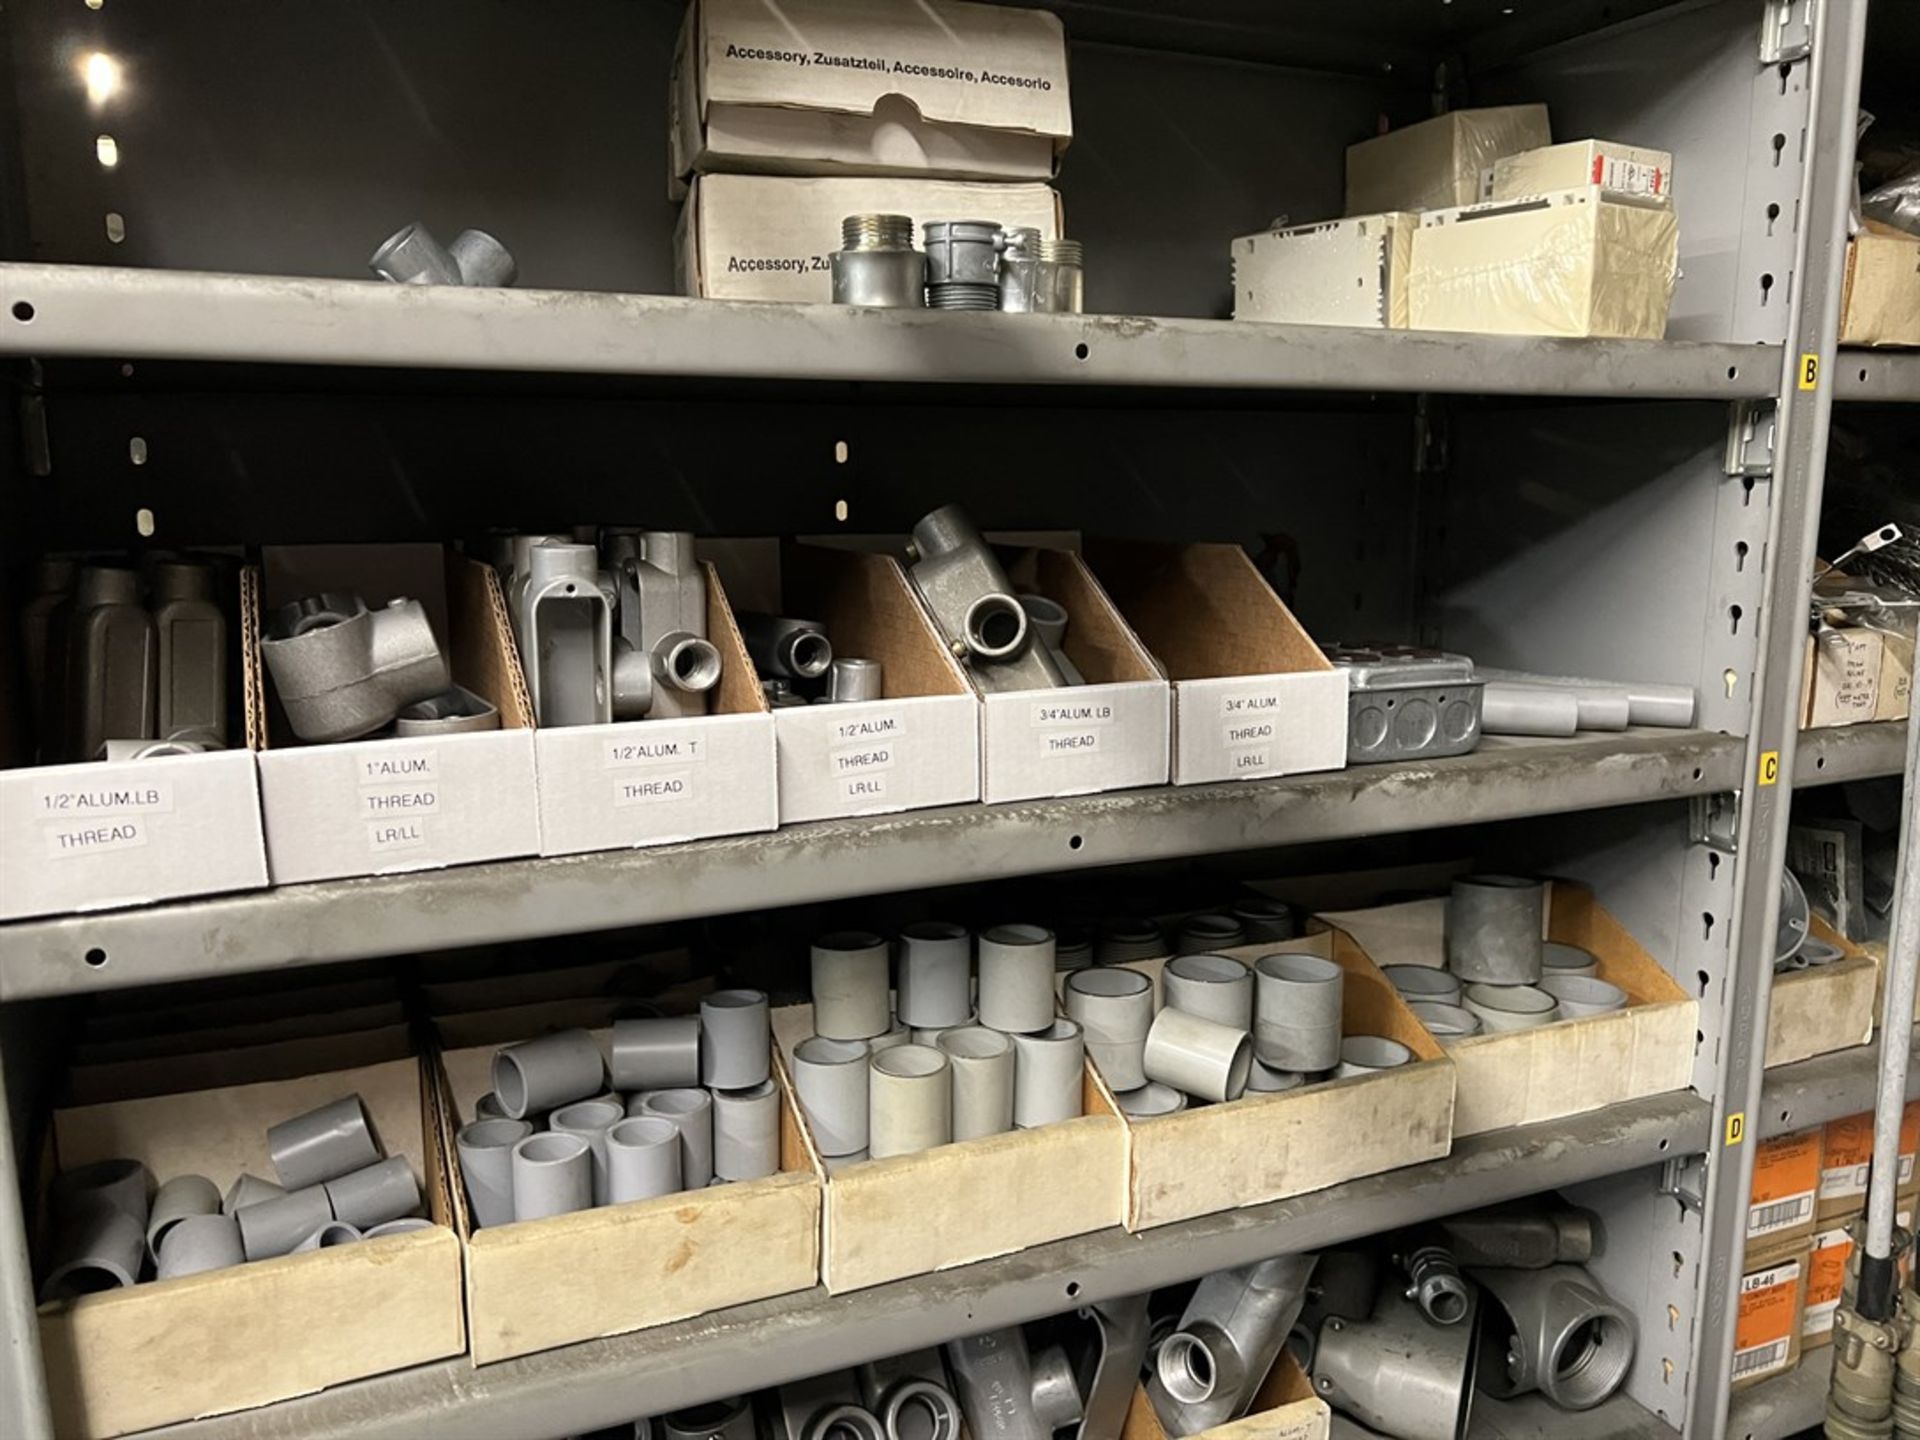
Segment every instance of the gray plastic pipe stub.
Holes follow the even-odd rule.
[[[762,1178],[777,1173],[780,1163],[780,1100],[776,1087],[770,1079],[753,1088],[713,1091],[714,1175],[727,1181],[744,1181]]]
[[[947,922],[921,922],[903,928],[899,938],[900,953],[897,1004],[899,1020],[910,1028],[945,1028],[969,1023],[973,1012],[971,985],[973,940],[966,928]]]
[[[588,1143],[593,1163],[594,1204],[608,1204],[609,1192],[607,1133],[625,1118],[624,1107],[616,1100],[588,1099],[555,1110],[549,1119],[549,1129],[556,1133],[576,1134]]]
[[[585,1139],[573,1134],[547,1132],[533,1134],[519,1141],[512,1150],[512,1178],[515,1221],[535,1220],[589,1209],[593,1203],[593,1169],[591,1149]]]
[[[681,1163],[683,1187],[690,1190],[706,1187],[714,1177],[712,1098],[705,1089],[672,1089],[651,1094],[640,1098],[641,1114],[669,1120],[680,1130],[682,1144]]]
[[[610,1203],[621,1204],[677,1193],[683,1188],[681,1165],[682,1149],[679,1128],[673,1121],[658,1116],[642,1115],[622,1120],[608,1132]]]
[[[820,936],[810,947],[810,973],[815,1033],[834,1040],[865,1040],[886,1033],[892,1025],[889,985],[889,956],[887,943],[877,934],[865,931],[842,931]]]
[[[203,1176],[190,1174],[175,1177],[163,1184],[155,1195],[150,1210],[146,1233],[149,1254],[157,1261],[162,1240],[170,1228],[189,1216],[220,1214],[222,1200],[220,1192],[212,1181]]]
[[[231,1217],[240,1208],[285,1194],[285,1188],[275,1183],[249,1173],[242,1173],[228,1189],[222,1201],[221,1212]]]
[[[324,1187],[316,1184],[239,1209],[235,1212],[247,1260],[254,1261],[287,1254],[301,1241],[334,1218]]]
[[[1259,1060],[1272,1069],[1310,1074],[1330,1070],[1339,1064],[1344,1010],[1344,970],[1336,962],[1312,955],[1282,952],[1260,958],[1255,965],[1255,1004],[1254,1049]]]
[[[508,1223],[514,1218],[513,1203],[512,1152],[515,1145],[533,1133],[531,1124],[524,1120],[500,1118],[477,1120],[462,1128],[456,1135],[456,1148],[470,1215],[476,1229]]]
[[[701,1019],[695,1016],[616,1020],[612,1026],[611,1075],[615,1090],[626,1092],[688,1087],[700,1084]]]
[[[161,1235],[156,1265],[156,1278],[163,1280],[239,1265],[246,1259],[238,1222],[228,1215],[216,1214],[184,1215]]]
[[[363,1238],[361,1230],[348,1222],[333,1221],[319,1227],[295,1245],[290,1253],[299,1254],[357,1243]]]
[[[395,1156],[327,1182],[324,1187],[336,1220],[364,1230],[408,1215],[419,1208],[421,1200],[419,1187],[410,1162],[405,1157]]]
[[[757,989],[720,990],[702,999],[700,1011],[701,1043],[701,1083],[716,1089],[748,1089],[767,1081],[771,1073],[771,1027],[768,995]]]
[[[571,1028],[497,1050],[492,1061],[493,1091],[507,1117],[521,1119],[597,1095],[604,1088],[605,1066],[597,1043],[590,1031]]]
[[[1037,1033],[1050,1027],[1057,1009],[1054,987],[1055,943],[1053,932],[1036,925],[1014,924],[994,927],[980,934],[977,946],[980,1024],[1007,1033]]]
[[[817,1149],[826,1158],[865,1152],[869,1139],[869,1042],[862,1040],[837,1040],[815,1035],[800,1041],[792,1053],[792,1071],[797,1097]]]
[[[1084,1104],[1084,1041],[1081,1027],[1071,1019],[1057,1019],[1048,1030],[1034,1035],[1012,1036],[1016,1064],[1015,1071],[1013,1123],[1018,1128],[1029,1129],[1081,1116]]]
[[[316,1185],[373,1164],[382,1158],[360,1095],[352,1094],[272,1126],[267,1131],[267,1149],[281,1186],[290,1192]]]
[[[105,1200],[91,1200],[63,1214],[57,1224],[53,1266],[47,1274],[40,1293],[42,1301],[59,1300],[135,1285],[147,1257],[144,1219]]]

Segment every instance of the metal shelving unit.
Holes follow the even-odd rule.
[[[1877,1046],[1869,1044],[1818,1056],[1793,1064],[1776,1067],[1765,1072],[1761,1110],[1756,1123],[1758,1138],[1764,1139],[1873,1109]],[[1909,1074],[1908,1099],[1920,1099],[1920,1070]],[[1920,1031],[1908,1041],[1920,1038]]]
[[[1899,776],[1902,772],[1907,723],[1895,721],[1803,731],[1797,741],[1793,774],[1795,786],[1803,788],[1851,781]]]
[[[1730,1440],[1789,1440],[1805,1431],[1816,1430],[1824,1420],[1832,1354],[1830,1347],[1811,1351],[1795,1370],[1762,1382],[1733,1396],[1727,1433]]]
[[[1834,398],[1843,401],[1911,404],[1920,403],[1920,353],[1876,350],[1847,350],[1839,353],[1835,361],[1836,384]]]

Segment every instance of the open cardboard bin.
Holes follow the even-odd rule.
[[[1331,1424],[1331,1408],[1314,1393],[1310,1379],[1285,1347],[1256,1394],[1247,1416],[1194,1434],[1188,1440],[1328,1440]],[[1119,1440],[1172,1440],[1161,1424],[1143,1386],[1137,1386]]]
[[[1238,546],[1221,544],[1168,545],[1142,542],[1088,541],[1087,560],[1124,617],[1171,680],[1174,710],[1171,779],[1177,786],[1345,768],[1347,753],[1347,675],[1333,666]]]
[[[461,1297],[461,1247],[452,1226],[451,1189],[424,1066],[410,1055],[277,1080],[120,1100],[55,1111],[47,1174],[110,1158],[141,1159],[159,1184],[181,1174],[203,1174],[225,1189],[243,1170],[271,1179],[267,1126],[357,1092],[387,1156],[406,1156],[416,1173],[432,1228],[46,1304],[39,1309],[40,1335],[58,1435],[93,1440],[276,1402],[338,1384],[459,1354],[466,1347]],[[405,1042],[388,1031],[373,1045],[363,1036],[336,1037],[340,1057]]]
[[[1698,1004],[1584,888],[1556,881],[1550,888],[1547,938],[1585,948],[1597,957],[1599,977],[1625,990],[1629,1002],[1623,1009],[1508,1033],[1485,1033],[1454,1042],[1446,1050],[1459,1075],[1452,1133],[1457,1137],[1599,1110],[1625,1101],[1686,1088],[1692,1081]],[[1436,898],[1365,910],[1323,914],[1318,918],[1351,933],[1377,963],[1438,966],[1443,962],[1446,899]]]
[[[814,1033],[813,1006],[805,1004],[778,1008],[772,1014],[780,1080],[810,1162],[824,1187],[821,1276],[829,1291],[839,1293],[969,1263],[1121,1224],[1126,1210],[1126,1143],[1122,1121],[1107,1089],[1089,1065],[1084,1071],[1082,1116],[1041,1127],[943,1145],[919,1153],[851,1164],[830,1175],[794,1095],[788,1061],[795,1046]]]
[[[425,869],[535,854],[540,848],[531,706],[520,672],[498,578],[490,566],[429,544],[267,547],[260,568],[242,571],[243,609],[248,618],[245,677],[249,744],[257,751],[270,870],[276,884]],[[297,743],[273,694],[258,647],[265,617],[282,604],[323,591],[358,593],[375,610],[398,596],[420,601],[449,660],[452,680],[499,707],[501,729],[421,740],[393,738],[306,745]]]
[[[1769,1068],[1870,1042],[1880,1008],[1877,993],[1880,968],[1875,960],[1816,915],[1811,915],[1811,934],[1843,949],[1846,957],[1834,963],[1775,975],[1771,992],[1764,1063]]]
[[[803,1142],[787,1089],[782,1083],[781,1169],[772,1176],[520,1223],[474,1229],[462,1183],[452,1186],[455,1223],[466,1243],[467,1319],[474,1364],[484,1365],[586,1340],[629,1332],[811,1287],[819,1280],[820,1186]],[[438,1055],[438,1120],[446,1153],[457,1156],[453,1138],[491,1085],[491,1062],[498,1042],[445,1050]],[[547,1015],[548,1025],[523,1025],[511,1040],[530,1039],[544,1029],[568,1028],[557,1015]],[[595,1030],[605,1052],[611,1031]]]
[[[646,846],[774,829],[778,823],[774,723],[716,570],[705,564],[708,637],[721,654],[722,672],[707,714],[680,719],[655,719],[598,725],[534,728],[542,855]]]

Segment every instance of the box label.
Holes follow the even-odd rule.
[[[141,780],[133,782],[111,782],[93,785],[43,785],[36,788],[36,810],[39,817],[83,821],[110,815],[171,812],[174,807],[174,792],[170,781]]]
[[[1766,1140],[1756,1148],[1747,1231],[1749,1240],[1794,1229],[1812,1220],[1821,1177],[1821,1132],[1816,1129]]]
[[[1036,729],[1059,728],[1079,729],[1112,723],[1116,719],[1114,706],[1109,702],[1064,702],[1050,701],[1035,703],[1031,708],[1031,723]]]
[[[367,822],[368,849],[377,854],[422,847],[430,843],[426,817],[438,813],[441,801],[438,785],[440,774],[438,751],[433,748],[383,748],[378,752],[358,757],[361,815]]]
[[[427,823],[422,817],[376,821],[367,827],[369,848],[377,854],[421,847],[429,843]]]
[[[439,799],[437,788],[430,786],[383,786],[379,787],[364,787],[361,791],[363,817],[372,820],[434,812],[438,809]]]
[[[359,783],[363,786],[424,783],[436,781],[439,777],[438,755],[435,749],[387,751],[381,753],[364,755],[359,760]]]
[[[1606,189],[1625,194],[1660,196],[1665,193],[1665,174],[1660,166],[1599,152],[1594,155],[1590,182]]]
[[[141,816],[132,814],[88,820],[72,820],[42,826],[48,858],[60,859],[139,847],[148,844],[149,832],[147,824]]]
[[[1041,756],[1048,758],[1069,757],[1096,753],[1100,750],[1102,731],[1095,727],[1082,730],[1067,730],[1054,733],[1042,733],[1036,738]]]
[[[692,770],[680,770],[617,778],[612,785],[612,802],[615,808],[691,799],[694,793]]]
[[[1740,1290],[1731,1381],[1737,1381],[1785,1367],[1792,1347],[1794,1313],[1802,1267],[1797,1258],[1742,1277]]]
[[[845,803],[869,803],[885,799],[887,792],[885,776],[876,772],[861,775],[840,777],[836,782],[838,799]]]
[[[865,746],[852,747],[831,752],[829,760],[831,770],[836,779],[892,769],[896,761],[896,747],[891,744],[874,744]]]
[[[705,761],[706,744],[698,737],[678,736],[669,738],[608,740],[601,759],[605,769],[665,765],[681,766]]]

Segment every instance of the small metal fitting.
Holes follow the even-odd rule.
[[[913,248],[913,223],[910,217],[890,214],[861,214],[846,217],[842,223],[842,248],[830,256],[833,303],[878,308],[923,308],[926,303],[926,256]]]
[[[329,593],[303,598],[280,608],[260,649],[293,732],[305,742],[332,743],[366,736],[392,722],[402,708],[446,690],[449,680],[447,667],[423,607],[415,600],[395,599],[379,611],[370,611],[359,596]]]
[[[1630,1370],[1635,1346],[1634,1318],[1600,1291],[1584,1268],[1560,1265],[1536,1270],[1476,1269],[1471,1276],[1485,1289],[1479,1315],[1486,1362],[1479,1368],[1478,1387],[1496,1398],[1510,1398],[1536,1389],[1562,1410],[1588,1410],[1614,1394]]]
[[[1422,1314],[1430,1321],[1439,1325],[1455,1325],[1466,1318],[1472,1307],[1471,1294],[1453,1255],[1438,1244],[1424,1244],[1409,1249],[1401,1259],[1409,1280],[1405,1295],[1417,1304]]]
[[[879,700],[884,696],[883,670],[880,662],[862,658],[834,658],[829,671],[826,700],[832,703],[846,703]]]
[[[754,1440],[757,1434],[752,1404],[748,1398],[740,1397],[715,1401],[681,1410],[654,1420],[652,1425],[662,1440]]]
[[[1079,241],[1045,239],[1037,228],[1021,227],[1006,231],[998,279],[998,308],[1005,313],[1081,313],[1083,297],[1083,250]]]
[[[604,723],[614,720],[612,673],[612,601],[602,583],[594,547],[549,536],[522,536],[514,538],[513,572],[508,585],[508,607],[538,724],[552,727]]]
[[[932,308],[948,310],[994,310],[999,308],[998,256],[1005,243],[1005,233],[996,222],[975,220],[931,221],[923,225],[927,262],[927,304]]]
[[[743,612],[736,618],[750,657],[761,676],[790,680],[815,680],[828,673],[833,660],[833,649],[824,629],[818,622],[778,617],[759,612]]]
[[[1082,1402],[1083,1416],[1077,1433],[1081,1440],[1096,1440],[1121,1434],[1148,1348],[1150,1326],[1148,1309],[1151,1295],[1143,1294],[1096,1303],[1077,1312],[1082,1323],[1068,1349]]]
[[[1055,688],[1067,682],[1045,646],[1035,645],[1026,609],[1014,595],[1001,564],[960,507],[949,504],[931,512],[915,525],[907,551],[910,560],[909,577],[956,657],[964,661],[985,690],[1004,691]]]
[[[517,277],[517,263],[504,245],[485,231],[467,230],[456,236],[451,246],[442,246],[421,222],[413,222],[390,236],[375,251],[368,264],[375,276],[393,283],[411,285],[509,286]]]
[[[456,686],[404,708],[395,719],[394,732],[399,737],[418,737],[491,731],[501,728],[499,711],[493,704],[463,687]]]
[[[1596,1249],[1596,1217],[1590,1212],[1569,1207],[1550,1208],[1535,1201],[1521,1201],[1445,1218],[1437,1225],[1457,1263],[1468,1268],[1539,1269],[1554,1265],[1580,1265],[1591,1259]]]
[[[1034,1371],[1024,1333],[1016,1326],[947,1343],[945,1355],[972,1440],[1053,1440],[1053,1429],[1042,1420],[1034,1405]]]
[[[618,632],[614,670],[614,710],[620,717],[679,718],[708,713],[708,693],[719,683],[722,663],[718,649],[708,640],[706,578],[695,556],[695,541],[691,532],[608,531],[602,544],[603,556],[615,580]],[[648,673],[643,677],[633,675],[628,656],[635,657]]]
[[[1321,1325],[1313,1348],[1312,1371],[1315,1393],[1372,1430],[1410,1440],[1454,1440],[1464,1433],[1473,1394],[1474,1326],[1468,1325],[1433,1326],[1410,1299],[1391,1289],[1380,1296],[1370,1317],[1329,1316]]]
[[[778,1392],[781,1425],[780,1440],[888,1440],[880,1419],[862,1403],[859,1387],[853,1371],[836,1371],[783,1385]]]
[[[1189,1435],[1243,1416],[1302,1310],[1316,1258],[1315,1254],[1284,1256],[1204,1276],[1182,1316],[1179,1329],[1162,1344],[1146,1392],[1169,1433]]]

